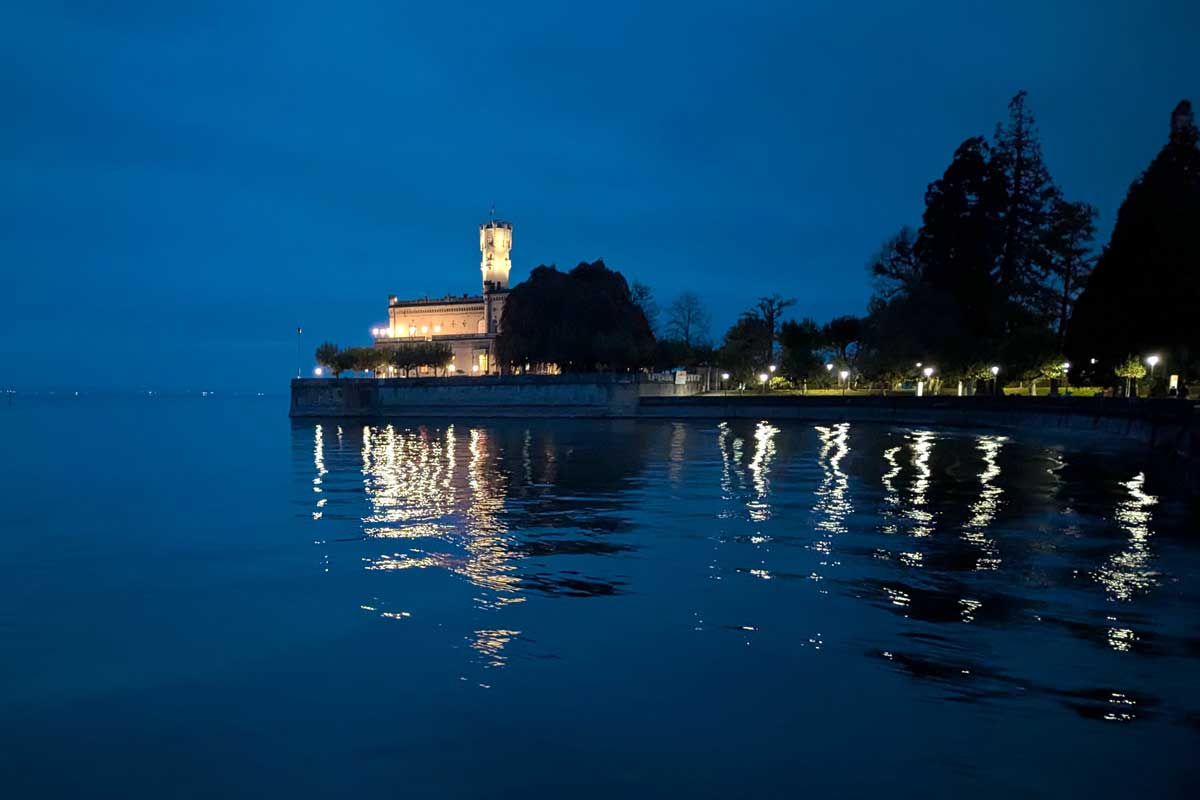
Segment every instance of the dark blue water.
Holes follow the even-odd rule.
[[[0,566],[0,796],[7,797],[486,797],[739,796],[1056,797],[1192,796],[1200,773],[1200,543],[1192,513],[1134,449],[1042,436],[846,425],[590,422],[289,423],[281,399],[60,399],[0,407]]]

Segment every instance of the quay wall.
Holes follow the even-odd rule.
[[[469,376],[436,378],[374,379],[297,379],[292,381],[290,416],[299,418],[344,417],[386,417],[575,418],[633,417],[637,415],[639,388],[636,375],[574,375],[552,376],[525,375],[521,376]]]

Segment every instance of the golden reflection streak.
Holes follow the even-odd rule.
[[[901,466],[897,457],[902,447],[897,446],[883,450],[883,458],[891,468],[880,477],[885,490],[884,501],[891,509],[884,512],[886,516],[893,518],[901,503],[900,495],[895,485],[895,480],[901,472]],[[893,523],[887,523],[882,527],[883,533],[892,534],[897,533],[897,526]]]
[[[325,464],[323,438],[323,425],[317,424],[314,429],[314,447],[313,451],[314,465],[316,475],[313,480],[313,491],[317,494],[322,494],[324,476],[329,472]],[[322,510],[326,504],[327,498],[322,497],[317,500],[317,511],[312,512],[313,520],[320,520],[324,514]]]
[[[999,569],[1002,563],[996,542],[984,533],[998,514],[1003,488],[995,482],[1001,473],[998,458],[1007,438],[1002,436],[984,435],[977,438],[977,448],[982,455],[984,465],[979,477],[980,495],[970,508],[971,514],[961,537],[979,549],[981,554],[976,561],[976,571],[986,571]]]
[[[1127,498],[1118,504],[1115,515],[1117,522],[1130,534],[1126,550],[1110,557],[1107,563],[1094,574],[1095,579],[1105,587],[1110,601],[1129,602],[1137,594],[1148,590],[1155,585],[1158,573],[1149,567],[1153,557],[1148,543],[1152,534],[1150,527],[1152,516],[1150,508],[1158,502],[1158,498],[1145,492],[1145,473],[1139,473],[1123,485],[1128,494]],[[1122,633],[1115,638],[1122,641],[1126,638]]]
[[[936,436],[932,431],[923,430],[912,432],[910,447],[914,454],[912,461],[916,474],[910,489],[911,505],[908,511],[908,517],[917,523],[912,532],[913,536],[922,537],[930,535],[933,530],[932,522],[934,518],[933,514],[924,507],[928,504],[927,493],[930,485],[931,469],[929,465]]]
[[[853,510],[848,491],[848,476],[839,465],[849,451],[848,441],[850,428],[850,423],[840,423],[831,427],[819,426],[814,427],[822,444],[817,458],[825,476],[816,490],[818,501],[814,510],[823,517],[817,524],[818,528],[831,534],[844,533],[847,529],[844,521]]]
[[[770,468],[776,452],[774,438],[780,430],[766,421],[760,421],[755,430],[755,453],[748,467],[756,496],[747,503],[748,514],[753,521],[760,522],[768,520],[771,515],[771,508],[768,502],[770,490]]]

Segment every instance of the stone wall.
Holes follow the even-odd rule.
[[[297,379],[292,382],[291,416],[296,417],[474,417],[481,418],[514,417],[548,418],[557,417],[633,417],[637,415],[639,384],[635,375],[570,375],[556,376],[523,375],[519,376],[496,376],[390,379],[345,379],[341,380]]]

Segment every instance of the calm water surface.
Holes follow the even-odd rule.
[[[483,797],[741,796],[1048,797],[1193,796],[1200,772],[1200,543],[1193,514],[1133,451],[1032,434],[913,429],[866,424],[603,422],[289,423],[281,399],[61,399],[0,407],[0,565],[0,794],[6,797],[322,796]]]

